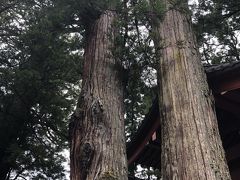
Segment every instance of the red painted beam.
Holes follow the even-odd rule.
[[[227,93],[223,94],[224,95],[222,96],[230,101],[234,101],[232,102],[239,103],[240,105],[240,89],[235,89],[237,90],[228,91]]]
[[[147,134],[145,137],[137,147],[135,147],[136,150],[135,151],[132,155],[132,156],[128,158],[128,165],[132,164],[135,160],[136,162],[136,160],[144,148],[146,144],[150,141],[152,136],[159,127],[160,125],[160,119],[156,117],[158,119],[154,120],[154,121],[153,125],[152,125]]]
[[[209,81],[209,84],[214,93],[214,94],[218,94],[234,90],[239,89],[240,89],[240,76],[234,76],[236,77],[232,76],[234,77],[228,78],[214,79]]]

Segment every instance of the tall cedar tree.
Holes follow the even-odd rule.
[[[120,64],[117,59],[113,56],[114,42],[116,35],[114,26],[114,22],[116,19],[116,13],[107,10],[89,24],[88,28],[85,52],[83,74],[82,91],[80,95],[77,108],[75,113],[73,127],[70,131],[72,137],[71,142],[71,153],[70,157],[71,161],[70,165],[71,171],[71,180],[79,180],[108,179],[112,179],[127,180],[127,165],[125,148],[124,125],[123,98],[123,89],[119,74],[119,68]]]
[[[159,67],[158,72],[159,94],[159,102],[161,121],[161,138],[162,142],[161,165],[161,172],[164,180],[169,179],[180,179],[184,180],[191,179],[207,179],[209,180],[230,179],[228,168],[226,164],[224,153],[219,133],[212,97],[206,81],[206,77],[203,70],[196,42],[191,26],[191,18],[189,17],[187,1],[182,2],[178,1],[162,0],[164,6],[166,11],[161,21],[154,21],[155,43],[159,57],[158,59]],[[154,4],[156,1],[150,1]]]

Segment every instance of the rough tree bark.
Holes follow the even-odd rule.
[[[161,171],[164,180],[176,179],[187,180],[201,180],[205,179],[210,180],[225,180],[230,179],[229,171],[226,162],[221,140],[220,137],[211,93],[208,87],[205,74],[201,62],[196,41],[191,26],[191,18],[189,18],[187,1],[178,1],[163,0],[165,11],[162,21],[153,20],[153,27],[155,34],[155,44],[159,57],[158,61],[159,101],[161,124],[162,146],[161,161]]]
[[[82,91],[80,95],[77,108],[74,117],[74,126],[71,135],[71,165],[71,180],[98,180],[108,179],[127,180],[127,166],[125,145],[124,124],[123,99],[123,89],[119,74],[119,66],[120,64],[117,59],[113,57],[112,51],[114,48],[114,41],[115,33],[113,25],[116,17],[115,13],[110,11],[106,11],[90,25],[88,33],[88,38],[86,43],[83,73]]]

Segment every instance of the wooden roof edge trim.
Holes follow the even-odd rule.
[[[219,64],[220,65],[214,65],[206,66],[204,67],[205,71],[208,76],[208,78],[213,78],[217,76],[221,76],[222,75],[230,73],[228,72],[234,73],[232,72],[236,72],[238,73],[240,69],[240,61],[235,61],[235,62]]]
[[[155,118],[157,114],[157,117],[159,113],[158,104],[158,98],[157,98],[155,99],[154,99],[153,103],[149,110],[149,111],[145,116],[145,117],[141,123],[141,124],[138,129],[136,133],[134,134],[132,139],[131,141],[127,143],[127,147],[129,148],[135,144],[139,139],[139,137],[145,137],[141,134],[143,133],[146,134],[146,129],[150,129],[148,128],[150,127],[152,122],[154,122],[154,118]]]
[[[149,141],[151,138],[152,134],[156,131],[160,124],[160,122],[159,118],[157,118],[153,125],[149,131],[149,132],[144,139],[144,140],[141,141],[140,144],[136,144],[138,145],[133,148],[136,148],[134,152],[130,155],[128,159],[128,163],[129,165],[133,163],[138,157],[145,147],[145,146]]]
[[[220,64],[218,65],[214,65],[207,67],[205,67],[205,71],[207,76],[208,82],[209,85],[214,92],[215,93],[222,93],[222,92],[234,90],[240,88],[240,61],[236,61],[236,62]]]
[[[137,132],[136,132],[131,141],[127,143],[127,150],[128,164],[131,164],[135,160],[142,150],[147,142],[150,140],[152,135],[160,125],[159,115],[158,102],[158,98],[156,98],[153,103],[152,107],[150,108],[149,112],[145,117]]]
[[[219,80],[209,80],[208,82],[210,87],[213,91],[215,93],[221,93],[231,91],[236,89],[240,89],[240,68],[239,71],[239,76],[234,76],[226,78],[225,79],[220,76]]]

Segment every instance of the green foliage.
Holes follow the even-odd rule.
[[[240,60],[239,32],[240,30],[240,8],[239,10],[240,5],[239,1],[229,0],[230,1],[218,0],[210,0],[206,1],[200,1],[200,3],[197,7],[194,19],[195,25],[195,29],[197,33],[198,41],[201,47],[204,63],[215,63],[230,62]]]
[[[166,11],[166,5],[160,0],[154,0],[153,2],[152,0],[152,4],[153,12],[155,12],[156,16],[159,20],[162,20]]]
[[[134,0],[130,1],[132,7],[133,15],[139,20],[146,25],[146,24],[150,25],[153,17],[157,20],[162,20],[166,11],[166,5],[160,0],[154,0],[150,1],[146,0]]]
[[[119,4],[119,1],[117,0],[83,0],[79,1],[75,0],[71,0],[67,1],[65,0],[65,5],[72,7],[74,10],[78,17],[80,21],[79,22],[86,28],[84,29],[88,28],[88,26],[92,24],[93,21],[99,18],[99,16],[107,10],[109,10],[116,11]]]
[[[72,17],[67,13],[68,11],[59,5],[54,6],[48,1],[33,2],[29,1],[23,1],[18,3],[12,8],[2,12],[0,39],[1,44],[0,57],[0,132],[0,167],[8,168],[7,173],[15,172],[17,176],[29,177],[32,179],[64,179],[64,171],[62,164],[64,158],[61,154],[62,150],[68,147],[67,139],[68,137],[67,129],[69,116],[73,110],[78,92],[74,87],[80,80],[81,68],[81,43],[82,37],[74,32],[71,28],[69,22],[73,23]]]
[[[149,44],[153,44],[148,32],[149,24],[149,18],[145,15],[149,15],[149,9],[147,1],[139,1],[134,0],[130,1],[125,1],[126,4],[123,4],[117,26],[120,31],[120,35],[117,37],[116,44],[118,48],[114,50],[114,55],[122,61],[122,73],[121,75],[123,79],[125,87],[125,106],[126,112],[125,116],[126,126],[125,128],[128,141],[136,131],[144,116],[147,112],[152,103],[155,96],[153,85],[151,83],[155,78],[151,76],[154,74],[155,65],[154,61],[155,57],[154,52],[154,47]]]
[[[135,11],[134,13],[139,16],[137,17],[140,19],[145,19],[148,14],[151,10],[151,8],[148,1],[146,0],[139,0],[138,2],[134,2],[134,11]]]

